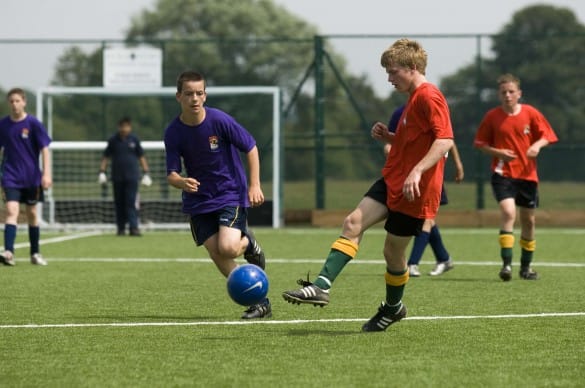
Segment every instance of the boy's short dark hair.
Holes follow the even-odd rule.
[[[25,101],[26,99],[26,95],[25,91],[21,88],[20,88],[16,87],[18,88],[13,88],[8,91],[6,95],[7,100],[11,95],[16,94],[20,95]]]
[[[127,116],[123,116],[118,122],[118,126],[127,125],[131,125],[132,123],[131,118]]]
[[[200,73],[196,71],[190,70],[182,72],[178,77],[177,80],[177,93],[182,93],[183,83],[187,81],[204,81],[204,89],[206,86],[205,77]]]

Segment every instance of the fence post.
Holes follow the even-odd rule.
[[[476,156],[475,160],[476,164],[476,209],[480,210],[485,208],[484,188],[483,157],[481,153],[476,151]],[[476,42],[477,51],[476,62],[476,97],[477,117],[480,121],[482,112],[478,110],[483,106],[481,94],[482,88],[482,67],[481,44],[481,35],[476,35]]]
[[[315,82],[315,94],[314,107],[315,119],[314,123],[315,139],[315,177],[316,209],[324,209],[325,205],[325,166],[324,111],[324,77],[323,44],[323,37],[316,35],[314,38],[314,52],[315,58],[314,62]]]

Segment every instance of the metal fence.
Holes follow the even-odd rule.
[[[104,47],[142,45],[160,47],[163,52],[163,86],[173,86],[178,73],[188,67],[202,68],[214,85],[259,84],[280,86],[283,95],[282,118],[282,172],[285,182],[311,181],[311,191],[304,194],[309,208],[333,208],[338,204],[326,202],[329,180],[361,181],[377,179],[383,160],[379,146],[369,136],[369,128],[374,121],[386,121],[401,99],[394,95],[379,61],[381,52],[400,36],[392,35],[332,35],[300,39],[267,39],[219,41],[169,40],[142,42],[87,40],[0,40],[0,51],[11,54],[0,62],[0,86],[4,91],[14,86],[23,86],[32,92],[59,79],[62,86],[101,86],[101,51]],[[464,96],[477,102],[464,111],[453,110],[456,138],[466,169],[467,180],[483,186],[489,176],[488,161],[470,146],[477,124],[494,99],[488,92],[496,87],[488,65],[494,54],[491,49],[494,36],[479,34],[449,34],[408,36],[421,42],[429,54],[427,79],[441,86],[456,74],[466,77],[466,82],[459,84],[463,91],[447,87],[443,89],[449,101],[455,104]],[[541,180],[548,182],[567,181],[585,185],[585,141],[560,137],[561,141],[543,152],[538,163]],[[73,113],[63,111],[62,130],[70,137],[62,140],[101,140],[114,129],[118,111],[105,109],[91,111],[102,119],[81,120],[85,112],[76,112],[75,119],[66,116]],[[162,113],[148,109],[135,111],[144,140],[160,140],[163,122],[174,114],[177,108],[170,95],[169,100],[161,105]],[[249,128],[268,128],[261,122],[267,118],[254,115],[255,107],[242,102],[228,104],[225,108]],[[238,51],[239,63],[206,67],[198,60],[200,53],[214,51],[223,56]],[[64,63],[64,53],[70,53],[71,47],[77,47],[81,56],[88,57],[82,76],[56,72],[56,68],[76,70],[72,63]],[[271,136],[267,129],[255,134],[260,145],[264,169],[272,172]],[[583,133],[585,123],[579,119],[567,123],[553,114],[549,119],[554,127],[569,127],[572,133]],[[535,88],[523,88],[527,102],[551,99]],[[266,56],[272,48],[291,55],[291,59]],[[484,207],[483,190],[478,189],[475,206]],[[575,79],[575,93],[583,93],[583,80]],[[93,126],[100,129],[79,131],[74,128]],[[531,42],[542,45],[545,38],[535,37]],[[149,116],[158,117],[157,123],[149,123]],[[551,58],[552,62],[563,62],[564,57]],[[109,104],[120,108],[120,101]],[[108,107],[108,102],[103,100],[98,103]],[[100,137],[90,139],[88,133]],[[258,112],[263,103],[257,102]]]

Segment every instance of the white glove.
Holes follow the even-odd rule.
[[[102,185],[106,184],[107,182],[107,177],[105,173],[104,172],[100,172],[98,178],[98,183]]]
[[[144,174],[141,181],[141,184],[147,187],[151,186],[152,184],[152,180],[149,174]]]

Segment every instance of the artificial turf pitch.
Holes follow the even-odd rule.
[[[146,232],[142,238],[118,237],[107,234],[72,236],[71,240],[60,241],[60,236],[44,235],[43,253],[49,262],[47,268],[29,265],[26,246],[17,250],[17,264],[14,268],[0,267],[0,387],[171,387],[190,386],[213,387],[319,387],[524,386],[581,386],[585,380],[585,291],[584,229],[538,229],[534,268],[542,275],[539,281],[519,280],[516,265],[512,282],[499,281],[497,229],[445,229],[442,236],[455,262],[455,269],[437,278],[426,275],[432,267],[432,251],[427,249],[421,267],[424,276],[408,281],[404,300],[410,316],[382,333],[360,333],[361,325],[374,314],[384,295],[384,263],[381,255],[384,233],[378,229],[367,232],[357,256],[334,283],[330,305],[324,308],[287,304],[281,297],[282,291],[296,288],[296,278],[317,274],[338,230],[328,229],[256,229],[256,235],[266,252],[273,318],[251,322],[238,319],[244,309],[228,299],[223,278],[208,259],[203,248],[195,248],[188,232]],[[520,253],[515,248],[515,264]]]

